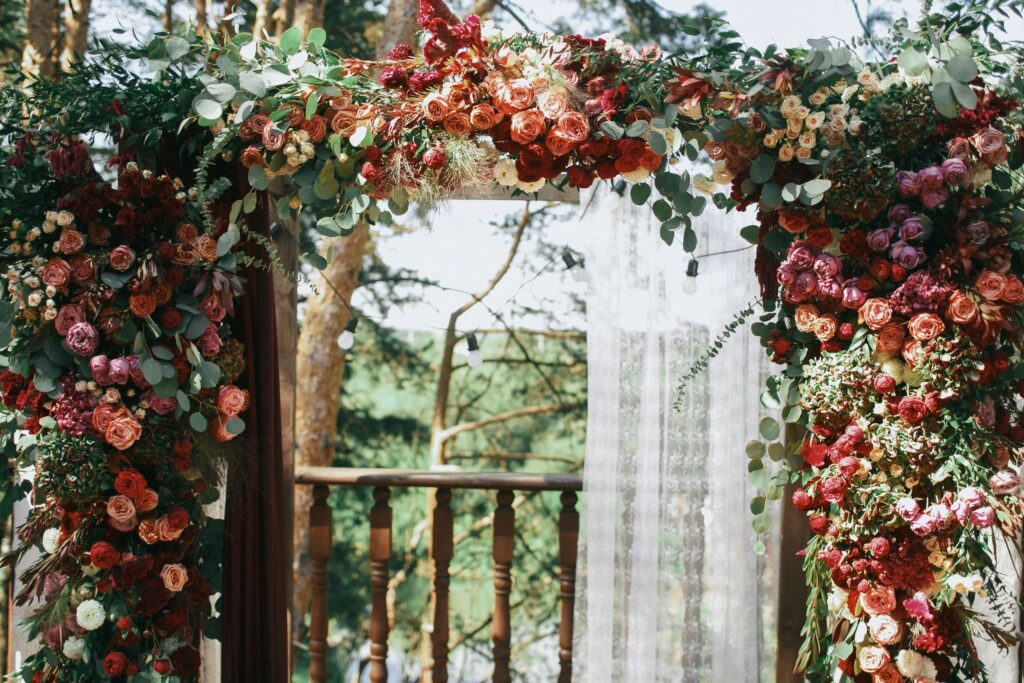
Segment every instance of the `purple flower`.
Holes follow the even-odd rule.
[[[930,231],[930,222],[925,218],[918,216],[911,216],[904,221],[900,226],[899,231],[900,240],[913,241],[926,239]]]
[[[110,360],[109,369],[108,375],[111,383],[121,385],[126,384],[130,377],[130,361],[126,358],[118,358]]]
[[[948,197],[948,192],[947,187],[943,186],[936,190],[923,191],[920,196],[920,200],[925,207],[929,209],[933,209],[938,207],[944,203]]]
[[[132,355],[127,357],[129,364],[129,373],[132,380],[139,388],[147,388],[152,386],[145,378],[142,372],[140,358],[136,355]]]
[[[910,217],[912,212],[910,206],[900,203],[899,204],[895,204],[888,210],[888,217],[893,225],[897,225]]]
[[[891,258],[898,263],[904,268],[908,270],[915,268],[925,260],[925,255],[922,249],[903,241],[899,241],[893,245],[890,254]]]
[[[868,234],[867,239],[868,246],[875,252],[882,252],[889,248],[892,238],[895,233],[895,229],[891,228],[881,228],[875,230]]]
[[[818,292],[819,296],[825,299],[839,299],[842,294],[842,285],[833,278],[821,278],[818,282]]]
[[[967,226],[965,230],[968,239],[974,246],[981,246],[988,240],[991,235],[991,230],[989,224],[984,221],[974,221]]]
[[[918,172],[917,176],[920,184],[922,194],[931,191],[937,190],[944,187],[945,179],[944,173],[942,168],[938,166],[932,166]]]
[[[896,505],[896,510],[897,514],[906,521],[911,521],[917,517],[920,513],[920,509],[919,505],[915,499],[907,497],[899,500]]]
[[[844,307],[855,310],[859,309],[866,301],[867,297],[866,293],[857,286],[855,281],[852,280],[846,283],[842,293],[842,303]]]
[[[815,259],[813,265],[813,270],[819,278],[833,278],[841,272],[842,264],[836,257],[829,254],[819,254]]]
[[[949,158],[944,161],[941,166],[944,176],[945,182],[951,186],[955,187],[961,185],[968,175],[968,169],[966,164],[962,159],[956,158]]]
[[[79,356],[89,356],[96,350],[99,340],[98,332],[89,322],[80,322],[71,326],[65,338],[66,345],[71,352]]]
[[[969,519],[972,524],[980,528],[987,528],[992,526],[995,521],[995,514],[993,508],[985,506],[976,509],[971,512]]]
[[[901,197],[908,198],[913,197],[918,195],[921,189],[921,184],[917,174],[911,171],[900,171],[897,175],[899,191]]]
[[[817,292],[818,288],[818,280],[813,273],[807,271],[799,273],[794,283],[793,292],[794,299],[800,301],[805,300]]]
[[[799,271],[804,271],[810,269],[813,265],[815,256],[814,251],[802,242],[797,242],[791,247],[788,255],[787,262],[795,269]]]
[[[109,360],[107,356],[103,355],[97,355],[90,359],[89,364],[90,371],[92,375],[92,379],[101,386],[108,386],[111,382],[109,376]]]
[[[776,276],[777,280],[780,285],[785,286],[792,284],[796,277],[796,272],[792,265],[788,263],[784,263],[777,269]]]

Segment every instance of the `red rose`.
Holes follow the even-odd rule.
[[[895,379],[891,376],[887,374],[880,374],[874,378],[874,387],[877,392],[884,394],[890,393],[895,389],[896,385]]]
[[[130,618],[126,616],[123,616],[118,619],[117,623],[117,627],[120,631],[125,632],[132,630],[132,622]]]
[[[184,530],[189,524],[189,517],[187,512],[181,507],[175,507],[166,512],[167,525],[174,531]]]
[[[817,535],[823,535],[827,533],[830,525],[828,518],[823,515],[817,514],[811,516],[809,520],[810,530]]]
[[[801,454],[806,464],[813,467],[821,467],[825,461],[825,454],[828,449],[825,444],[819,444],[805,443],[802,447]]]
[[[848,484],[845,478],[840,476],[832,476],[825,479],[821,484],[822,497],[829,502],[840,503],[843,499],[848,488]]]
[[[807,232],[807,238],[817,249],[823,249],[831,244],[833,237],[830,229],[824,226],[818,226],[811,229]]]
[[[147,488],[147,482],[144,476],[136,469],[124,469],[116,477],[114,485],[117,492],[130,498],[137,499],[144,493]]]
[[[441,169],[447,162],[447,156],[443,147],[438,146],[427,150],[423,155],[423,162],[426,167],[433,170]]]
[[[123,675],[126,671],[128,664],[127,658],[124,654],[117,652],[111,652],[104,658],[103,667],[105,673],[109,676],[116,676]]]
[[[875,537],[868,543],[868,549],[876,558],[884,558],[889,554],[890,548],[890,543],[885,537]]]
[[[171,663],[167,660],[162,659],[154,662],[153,667],[154,670],[162,675],[166,675],[170,673],[171,669]]]
[[[914,396],[907,396],[902,398],[899,402],[897,410],[901,418],[910,423],[917,423],[924,419],[928,412],[926,404],[921,398]]]
[[[800,510],[806,510],[814,507],[814,499],[802,489],[797,489],[793,494],[791,499],[794,506],[795,507]]]
[[[100,541],[93,544],[90,550],[90,559],[92,564],[99,569],[109,569],[117,565],[121,558],[121,554],[110,544],[104,541]]]
[[[595,179],[594,172],[581,166],[573,166],[567,169],[567,179],[570,186],[583,189],[589,188],[593,183]]]

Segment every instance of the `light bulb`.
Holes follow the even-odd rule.
[[[694,295],[697,291],[697,277],[686,276],[682,288],[683,292],[688,295]]]
[[[586,272],[582,265],[578,265],[570,270],[570,274],[575,282],[586,282]]]
[[[345,329],[339,336],[337,340],[338,347],[343,351],[347,351],[353,348],[355,341],[355,337],[354,335],[358,322],[357,318],[353,315],[346,324]]]
[[[480,366],[483,362],[483,358],[481,352],[477,349],[478,350],[473,350],[468,353],[468,365],[472,368],[476,368]]]
[[[586,274],[582,262],[576,260],[570,251],[567,248],[562,254],[562,259],[565,265],[565,270],[569,272],[573,280],[577,282],[584,282],[586,279]]]

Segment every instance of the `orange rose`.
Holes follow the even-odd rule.
[[[180,243],[186,243],[194,241],[198,235],[198,230],[196,226],[190,223],[182,223],[175,230],[176,240]]]
[[[982,271],[976,280],[975,284],[975,288],[982,297],[990,301],[999,301],[1007,284],[1006,277],[1000,273],[992,271]]]
[[[820,314],[817,308],[811,304],[802,304],[796,308],[794,316],[796,326],[799,331],[806,333],[811,333],[814,329],[814,325]]]
[[[156,508],[159,499],[158,494],[156,491],[146,488],[138,498],[137,503],[138,510],[141,512],[148,512]]]
[[[535,95],[534,86],[526,79],[515,79],[498,87],[495,103],[498,110],[507,115],[512,115],[527,108],[534,103]]]
[[[327,124],[326,119],[320,115],[315,115],[310,119],[302,122],[301,126],[301,130],[305,131],[309,136],[309,142],[315,144],[323,140],[326,132]]]
[[[889,664],[872,673],[872,683],[902,683],[904,679],[897,669],[890,664]]]
[[[336,110],[340,110],[345,109],[351,106],[353,101],[353,96],[351,92],[343,88],[338,95],[334,96],[331,100],[331,107]]]
[[[122,406],[115,411],[103,432],[103,436],[105,441],[119,450],[125,450],[131,447],[141,435],[142,427],[129,410]]]
[[[165,515],[160,517],[156,520],[154,529],[160,541],[167,542],[175,540],[180,536],[183,530],[172,525],[168,517]]]
[[[545,144],[554,156],[559,157],[564,156],[570,153],[577,144],[571,140],[559,129],[555,128],[548,133],[545,140]]]
[[[869,328],[876,331],[881,329],[892,319],[892,310],[887,300],[880,298],[871,298],[866,301],[859,311],[860,318]]]
[[[196,248],[197,252],[202,259],[210,263],[217,261],[217,241],[207,235],[202,235],[196,239]]]
[[[181,244],[177,246],[173,260],[176,265],[189,266],[197,264],[200,259],[199,255],[193,244]]]
[[[141,293],[131,295],[129,299],[129,308],[135,317],[144,318],[152,314],[156,308],[156,302],[154,297],[150,294]]]
[[[916,340],[908,340],[903,344],[902,353],[904,359],[911,368],[916,367],[924,356],[924,347],[922,343]]]
[[[241,158],[242,164],[247,169],[255,166],[266,167],[267,163],[261,150],[255,146],[251,146],[243,150]]]
[[[185,567],[180,564],[165,564],[160,573],[160,576],[166,589],[171,592],[180,592],[186,585],[188,581],[188,573]]]
[[[159,535],[156,530],[156,522],[152,519],[145,519],[140,522],[138,529],[138,534],[141,540],[148,545],[152,545],[160,540]]]
[[[814,333],[820,342],[827,342],[835,336],[837,330],[838,322],[836,317],[832,315],[820,316],[815,322],[814,327]]]
[[[85,245],[85,236],[77,230],[66,228],[61,232],[58,244],[59,250],[63,253],[69,255],[74,254],[82,250]]]
[[[922,313],[914,316],[909,322],[908,330],[912,338],[921,342],[926,342],[932,340],[944,331],[945,325],[941,318],[931,313]]]
[[[474,107],[470,114],[470,121],[473,127],[478,130],[485,131],[490,129],[502,120],[503,115],[491,106],[487,104],[481,104]]]
[[[532,142],[542,135],[545,131],[546,127],[544,115],[537,109],[524,110],[513,115],[511,122],[511,138],[516,142],[522,144],[528,144]]]
[[[219,413],[211,423],[210,430],[215,440],[220,443],[225,443],[235,438],[236,435],[231,433],[226,429],[226,425],[230,418],[229,416]]]
[[[578,144],[584,142],[587,138],[590,132],[590,126],[587,117],[578,112],[572,111],[567,111],[558,118],[558,127],[566,137]]]
[[[803,233],[809,228],[809,221],[805,215],[799,213],[783,212],[779,218],[779,225],[788,232],[795,234]]]
[[[1001,297],[1004,302],[1011,305],[1016,305],[1024,301],[1024,283],[1015,276],[1011,275],[1006,277],[1006,285],[1002,293]]]
[[[358,126],[354,109],[343,109],[338,111],[331,119],[331,127],[334,132],[344,137],[350,136],[355,131]]]
[[[861,606],[865,612],[873,616],[880,614],[890,614],[896,607],[896,600],[894,591],[890,588],[874,588],[865,593],[861,593],[860,598]]]
[[[453,135],[462,136],[468,135],[472,129],[470,118],[465,112],[455,112],[447,115],[444,119],[442,124],[445,130]]]
[[[136,508],[131,499],[123,495],[115,495],[108,500],[107,509],[108,516],[114,521],[120,524],[126,524],[132,522],[136,515]]]
[[[568,94],[565,90],[559,89],[550,89],[540,93],[537,97],[537,106],[547,119],[557,121],[560,116],[568,110],[569,104],[569,99]]]
[[[217,396],[216,404],[218,411],[230,417],[238,416],[248,408],[249,398],[248,392],[233,385],[224,385],[219,388]]]
[[[898,324],[892,323],[883,327],[878,336],[877,349],[880,352],[893,354],[901,351],[905,335],[903,328]]]
[[[427,120],[433,123],[439,123],[449,114],[449,105],[445,97],[438,93],[431,93],[425,97],[421,105],[422,110]]]
[[[958,291],[951,296],[947,306],[946,315],[952,322],[962,325],[970,325],[976,320],[979,314],[979,308],[975,302],[962,292]]]
[[[112,404],[103,402],[97,405],[92,412],[91,422],[94,430],[101,434],[105,433],[116,413],[116,410]]]

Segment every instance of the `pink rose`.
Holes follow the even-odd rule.
[[[131,524],[133,527],[136,519],[136,508],[132,500],[128,497],[124,495],[115,495],[108,500],[107,509],[107,514],[113,522],[123,525]]]
[[[1002,297],[1006,284],[1006,276],[997,272],[987,270],[981,272],[975,282],[974,286],[977,292],[984,298],[990,301],[997,301]]]
[[[835,257],[829,254],[819,254],[814,260],[812,267],[813,271],[820,279],[833,278],[841,272],[842,268],[840,261]]]
[[[145,394],[145,401],[153,411],[160,415],[167,415],[174,411],[176,404],[176,399],[168,397],[159,397],[152,389]]]
[[[994,509],[988,506],[984,506],[976,509],[971,512],[969,518],[970,523],[979,528],[990,528],[995,522],[995,514]]]
[[[965,505],[970,510],[980,507],[984,502],[984,496],[977,488],[971,487],[966,487],[959,491],[956,498]]]
[[[937,525],[934,518],[926,514],[921,514],[911,521],[910,526],[911,530],[916,534],[920,536],[925,536],[935,531]]]
[[[911,521],[917,517],[920,513],[920,507],[916,500],[912,498],[907,497],[899,500],[896,505],[896,511],[898,515],[906,521]]]
[[[875,252],[882,252],[888,249],[891,243],[891,240],[896,231],[892,228],[880,228],[869,233],[867,237],[867,243],[870,249]]]
[[[590,132],[590,126],[587,117],[579,112],[571,111],[567,111],[560,116],[558,120],[558,128],[565,137],[577,144],[584,142],[587,138]]]
[[[160,573],[164,586],[169,592],[176,593],[184,589],[188,581],[188,573],[185,567],[180,564],[166,564],[162,569]]]
[[[568,110],[569,104],[568,93],[564,90],[549,89],[537,96],[537,105],[546,118],[555,121],[564,113]]]
[[[929,209],[934,209],[942,205],[948,198],[949,194],[946,187],[943,186],[935,190],[930,190],[922,191],[920,195],[920,199],[923,205]]]
[[[224,385],[219,388],[216,401],[216,406],[219,412],[231,417],[235,417],[246,410],[248,406],[249,398],[248,392],[233,385]]]
[[[65,338],[65,342],[69,350],[76,355],[81,356],[89,356],[95,351],[99,341],[98,332],[92,325],[86,322],[78,322],[71,326],[68,330]]]
[[[109,255],[109,262],[112,269],[119,272],[126,272],[132,265],[135,258],[134,252],[127,246],[121,245],[112,250]]]
[[[958,186],[963,183],[968,174],[968,169],[966,163],[960,158],[953,157],[945,160],[941,166],[944,176],[945,182],[952,186]]]
[[[867,294],[857,286],[856,281],[848,281],[843,288],[841,300],[844,307],[854,310],[858,310],[863,306],[867,299]]]
[[[1020,486],[1020,480],[1018,476],[1014,471],[1008,469],[1004,469],[989,477],[989,483],[993,491],[997,495],[1007,495],[1016,492]]]
[[[211,358],[219,354],[222,346],[222,341],[217,332],[217,326],[211,322],[196,341],[197,346],[201,354],[207,358]]]
[[[891,258],[905,269],[912,270],[925,261],[925,254],[921,248],[901,240],[893,245],[890,254]]]
[[[896,607],[896,601],[895,594],[892,588],[881,587],[883,588],[873,588],[867,592],[861,593],[860,600],[861,606],[865,612],[871,615],[888,614],[892,612]]]
[[[111,383],[121,385],[126,384],[130,378],[130,361],[125,358],[117,358],[109,361],[107,375]]]
[[[933,166],[924,169],[918,172],[917,176],[921,189],[922,194],[929,191],[936,191],[943,188],[945,180],[943,169],[937,166]]]
[[[202,312],[210,321],[218,323],[225,318],[227,311],[222,305],[219,298],[211,291],[202,301],[199,307]]]
[[[917,196],[921,189],[921,184],[916,173],[909,171],[900,171],[897,175],[900,196],[907,198]]]

